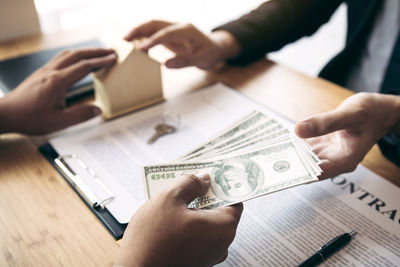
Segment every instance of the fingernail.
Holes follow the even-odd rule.
[[[300,123],[302,124],[302,134],[307,137],[309,137],[313,135],[313,125],[309,122],[304,122]]]
[[[144,50],[150,43],[150,42],[149,40],[145,40],[141,42],[138,46],[138,47],[140,50]]]
[[[202,173],[197,176],[207,182],[210,181],[210,177],[208,173]]]

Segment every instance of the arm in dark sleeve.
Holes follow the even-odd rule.
[[[235,58],[229,60],[230,63],[239,64],[246,64],[264,56],[268,52],[274,51],[281,48],[285,45],[305,36],[313,34],[320,26],[328,21],[333,13],[344,0],[272,0],[264,3],[256,9],[238,19],[218,27],[213,30],[225,30],[231,33],[238,42],[241,48],[240,54]]]
[[[399,118],[397,122],[393,128],[392,133],[389,133],[379,140],[378,143],[380,149],[383,155],[388,159],[400,167],[400,115],[397,111],[397,114],[399,114]],[[397,95],[399,100],[400,98],[400,88],[396,89],[393,88],[384,90],[385,95],[386,94],[390,94]]]

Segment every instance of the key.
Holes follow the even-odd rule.
[[[160,123],[155,126],[155,132],[148,141],[147,143],[150,144],[154,143],[157,139],[165,135],[173,133],[177,130],[176,129],[174,126],[169,125],[165,123]]]

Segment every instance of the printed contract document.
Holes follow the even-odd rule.
[[[229,255],[226,261],[218,266],[233,266],[237,267],[252,266],[296,266],[313,254],[321,246],[333,238],[353,229],[358,232],[350,243],[325,261],[321,266],[400,266],[400,189],[360,165],[353,173],[341,175],[335,178],[286,190],[249,201],[244,204],[244,209],[235,239],[229,250]]]
[[[229,256],[221,266],[295,266],[310,256],[321,246],[336,236],[354,229],[358,232],[350,244],[328,259],[322,266],[400,266],[400,189],[360,166],[355,172],[339,176],[329,180],[293,188],[255,199],[246,202],[235,240],[229,250]],[[245,115],[254,110],[262,110],[273,116],[278,116],[264,107],[222,84],[217,84],[209,87],[134,113],[106,123],[99,120],[94,120],[70,129],[66,134],[51,140],[51,144],[60,155],[75,155],[94,171],[103,184],[113,192],[114,199],[105,206],[120,223],[127,223],[139,206],[143,204],[146,198],[141,173],[142,166],[166,162],[172,162],[200,145]],[[148,139],[154,134],[154,128],[166,114],[179,118],[180,122],[175,133],[164,136],[151,145],[147,144]],[[83,172],[79,175],[101,200],[102,190],[92,177]],[[73,170],[81,168],[75,160],[68,164]],[[288,129],[294,126],[288,122]]]

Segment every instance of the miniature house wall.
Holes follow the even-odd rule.
[[[113,67],[99,71],[94,74],[94,84],[96,101],[101,108],[105,119],[109,119],[163,100],[161,73],[161,67],[159,63],[151,58],[146,54],[130,46],[129,51],[122,52],[117,50],[119,61]]]

